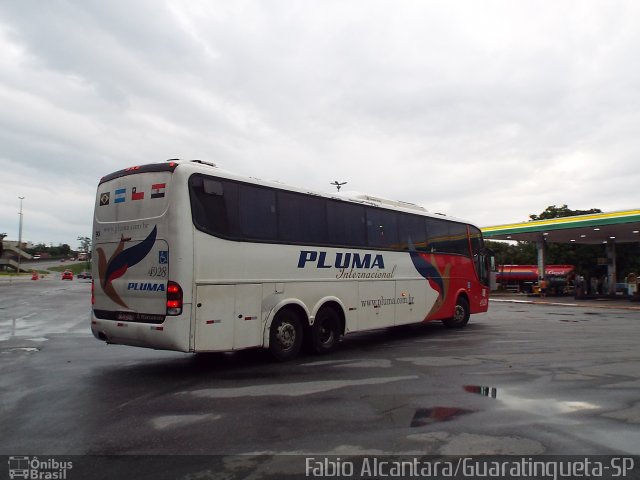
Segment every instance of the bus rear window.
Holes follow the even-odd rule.
[[[100,184],[98,188],[95,209],[96,220],[102,223],[128,221],[160,217],[166,212],[168,205],[168,190],[172,174],[168,172],[149,172],[118,177]]]

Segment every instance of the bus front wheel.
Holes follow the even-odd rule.
[[[286,361],[295,358],[299,353],[302,343],[302,337],[303,333],[301,324],[299,319],[295,312],[289,309],[283,309],[277,313],[272,323],[270,331],[270,336],[269,349],[272,355],[279,361]]]
[[[313,352],[319,354],[324,354],[329,353],[336,349],[340,338],[340,318],[338,312],[333,308],[329,306],[325,306],[319,310],[315,318],[314,323],[310,331],[310,345]]]
[[[451,318],[443,320],[444,326],[448,328],[461,328],[467,325],[470,317],[470,309],[468,300],[464,296],[458,297],[454,311],[454,316]]]

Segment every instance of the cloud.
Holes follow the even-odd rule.
[[[481,226],[524,220],[552,204],[613,210],[637,207],[633,194],[640,179],[638,168],[640,97],[639,35],[640,7],[634,2],[569,1],[558,3],[491,1],[484,2],[378,1],[269,2],[247,1],[169,1],[3,2],[0,6],[0,165],[0,229],[17,238],[18,196],[25,196],[25,239],[77,245],[76,237],[90,235],[94,191],[101,176],[128,166],[178,157],[207,159],[239,173],[329,192],[331,180],[349,181],[348,188],[404,200],[472,221]]]

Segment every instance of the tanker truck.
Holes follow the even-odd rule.
[[[506,290],[520,293],[532,293],[539,280],[539,270],[537,265],[499,265],[496,276],[497,282]],[[559,295],[571,293],[572,281],[575,275],[573,265],[547,265],[545,268],[545,275],[547,282],[547,294],[552,295]]]

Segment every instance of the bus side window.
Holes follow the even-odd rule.
[[[480,230],[474,227],[470,227],[470,235],[472,250],[472,254],[475,256],[479,254],[483,247],[483,240],[482,235]]]
[[[374,208],[366,208],[367,224],[367,232],[368,244],[370,247],[389,248],[398,248],[398,242],[397,216],[396,212]]]
[[[451,253],[455,253],[469,257],[471,256],[468,238],[467,228],[466,224],[456,223],[450,223],[448,250]]]
[[[330,245],[339,246],[360,246],[366,244],[365,220],[365,206],[330,200],[327,204],[328,232],[328,240]]]
[[[427,218],[428,226],[428,242],[427,251],[432,253],[435,252],[447,252],[448,250],[447,246],[449,242],[449,224],[445,221],[433,218]]]
[[[221,196],[223,195],[223,186],[221,181],[207,178],[203,178],[203,185],[204,193],[208,195]]]
[[[232,207],[231,204],[235,203],[232,199],[237,193],[236,185],[226,182],[225,186],[221,181],[205,178],[203,182],[204,192],[206,195],[208,206],[208,218],[215,231],[224,236],[230,236],[234,234],[231,227],[229,219],[229,211]]]
[[[232,220],[236,217],[237,205],[237,185],[233,183],[205,177],[199,175],[195,175],[190,178],[190,190],[193,221],[197,228],[211,234],[228,237],[237,235],[237,228]]]
[[[429,241],[427,250],[430,252],[435,252],[464,255],[468,257],[470,256],[467,228],[466,224],[431,218],[427,220],[429,237]]]
[[[268,240],[272,241],[277,239],[276,193],[275,190],[249,185],[240,184],[239,187],[239,216],[240,233],[243,238],[259,240]]]
[[[407,251],[413,249],[417,251],[426,251],[427,245],[427,226],[424,217],[410,214],[400,214],[398,228],[399,226],[399,235],[400,249]]]
[[[326,199],[290,192],[278,191],[278,225],[279,241],[309,244],[327,244],[328,240]]]

